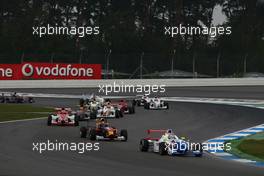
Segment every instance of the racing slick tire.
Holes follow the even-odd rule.
[[[90,119],[96,119],[97,113],[97,111],[96,110],[92,110],[90,114]]]
[[[123,117],[124,116],[123,111],[119,110],[118,109],[119,115],[119,117]]]
[[[96,139],[96,129],[92,128],[89,133],[89,137],[91,141],[95,141]]]
[[[134,114],[135,112],[135,107],[133,106],[129,106],[128,108],[129,114]]]
[[[137,104],[137,100],[133,100],[132,103],[133,106],[136,106]]]
[[[120,112],[121,111],[117,110],[115,112],[115,118],[120,118]]]
[[[149,147],[149,143],[148,140],[144,139],[141,139],[140,144],[140,146],[139,147],[141,152],[147,152]]]
[[[145,109],[150,109],[150,104],[149,103],[145,103],[144,106]]]
[[[128,140],[128,134],[127,130],[123,129],[122,129],[120,133],[120,136],[124,137],[124,140],[121,140],[125,142]]]
[[[87,136],[87,128],[85,127],[81,127],[80,130],[80,137],[82,138],[86,138]]]
[[[137,100],[137,105],[138,107],[142,105],[141,104],[140,100]]]
[[[78,116],[75,116],[74,121],[74,126],[79,126],[79,120]]]
[[[203,145],[201,143],[199,144],[199,148],[197,149],[197,148],[195,148],[195,150],[194,151],[199,151],[199,153],[194,153],[194,155],[195,157],[202,157],[203,154]],[[196,147],[198,147],[196,146]]]
[[[166,153],[166,147],[165,142],[161,142],[160,144],[159,142],[159,154],[161,155],[165,155]]]
[[[29,103],[34,103],[36,101],[31,97],[29,97],[28,100]]]
[[[50,126],[52,125],[52,116],[50,115],[48,116],[47,125]]]
[[[164,106],[168,107],[165,109],[169,109],[169,104],[170,103],[166,102],[165,101]]]
[[[107,138],[107,135],[108,133],[106,129],[102,129],[100,136],[104,136],[102,137]]]

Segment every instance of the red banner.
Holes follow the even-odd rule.
[[[20,64],[0,64],[0,80],[32,80],[51,79],[101,79],[101,65],[99,64],[76,64],[54,63],[55,64],[48,63],[24,63]]]

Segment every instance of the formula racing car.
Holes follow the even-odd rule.
[[[117,129],[117,128],[111,126],[107,123],[106,119],[102,118],[96,120],[96,127],[89,128],[83,127],[81,127],[80,132],[81,139],[82,138],[86,138],[88,133],[89,137],[89,139],[93,141],[96,140],[114,140],[123,141],[127,141],[128,137],[128,135],[127,130],[120,130],[120,133]]]
[[[134,107],[133,103],[127,102],[128,101],[121,99],[123,100],[121,100],[118,102],[112,102],[112,105],[115,106],[123,112],[123,113],[128,114],[134,114],[135,112],[135,105]]]
[[[169,105],[168,103],[164,101],[159,98],[155,97],[156,98],[149,98],[148,101],[145,102],[144,107],[146,109],[152,109],[156,110],[163,109],[169,109]]]
[[[73,114],[77,117],[75,118],[79,120],[77,121],[88,121],[90,118],[90,112],[87,107],[88,106],[83,106],[83,107],[81,106],[76,112],[72,112],[72,114]]]
[[[90,117],[91,115],[91,119],[102,118],[118,118],[123,117],[123,112],[118,108],[120,107],[114,106],[109,102],[106,103],[106,104],[101,107],[100,107],[97,109],[91,110]]]
[[[149,97],[146,95],[141,96],[143,95],[137,95],[137,97],[140,97],[133,100],[133,105],[142,106],[144,106],[146,102],[150,101],[149,100]]]
[[[79,101],[79,105],[82,107],[87,105],[89,107],[91,102],[92,102],[96,103],[95,102],[99,105],[101,106],[105,103],[105,99],[103,97],[97,96],[93,94],[92,95],[88,97],[84,95],[83,96]]]
[[[62,126],[79,126],[79,122],[76,116],[77,115],[72,114],[71,109],[69,108],[55,108],[55,113],[52,114],[48,116],[47,125],[49,126],[53,125]]]
[[[0,103],[5,103],[5,96],[3,92],[2,95],[0,97]]]
[[[25,96],[27,95],[18,94],[15,92],[10,94],[5,95],[4,93],[2,94],[0,102],[5,103],[33,103],[35,102],[33,98],[34,97]]]
[[[186,141],[182,138],[177,137],[176,135],[172,133],[172,130],[148,130],[148,134],[149,136],[143,139],[141,139],[140,144],[140,151],[145,152],[150,151],[155,153],[159,153],[161,155],[169,155],[171,156],[193,154],[195,157],[201,157],[203,153],[203,149],[202,144],[199,143],[191,145]],[[162,133],[162,136],[157,138],[151,137],[149,135],[155,133]]]

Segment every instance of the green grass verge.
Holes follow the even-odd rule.
[[[229,151],[226,151],[241,158],[247,159],[264,162],[264,133],[257,133],[257,134],[246,137],[241,139],[229,141],[231,144],[231,148],[233,148]]]
[[[47,116],[49,113],[53,111],[53,108],[44,107],[34,106],[36,105],[22,104],[0,104],[0,122],[3,121],[18,120],[34,118],[38,118]]]

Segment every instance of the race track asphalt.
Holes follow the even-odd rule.
[[[172,96],[189,97],[193,97],[216,98],[227,98],[250,99],[264,99],[264,86],[229,86],[223,87],[220,86],[216,87],[167,87],[165,93],[159,93],[154,95],[163,96]],[[105,95],[105,93],[99,92],[100,88],[80,88],[68,89],[54,88],[52,89],[0,89],[0,92],[5,91],[9,91],[36,93],[42,93],[65,94],[73,94],[75,95],[90,94],[94,93],[100,95]],[[129,92],[120,92],[118,95],[124,96],[132,94]],[[118,93],[110,93],[107,95],[112,95],[116,96],[117,94]]]
[[[87,139],[81,139],[79,136],[79,127],[50,127],[46,126],[46,119],[33,121],[0,124],[0,176],[9,176],[62,175],[70,176],[75,175],[98,175],[123,176],[148,175],[159,176],[163,175],[196,176],[221,176],[225,175],[250,176],[263,176],[264,172],[263,168],[248,165],[216,158],[208,154],[201,158],[189,157],[178,157],[162,156],[152,153],[141,153],[138,148],[139,140],[146,136],[146,129],[163,129],[172,128],[177,135],[182,136],[186,136],[192,141],[199,142],[231,132],[260,124],[264,122],[263,114],[264,110],[242,107],[223,105],[188,103],[176,103],[170,103],[170,110],[155,111],[145,110],[141,107],[136,107],[136,114],[132,115],[127,115],[121,119],[117,119],[109,120],[110,123],[121,129],[127,129],[129,137],[128,142],[100,142],[100,150],[87,152],[80,154],[76,152],[63,151],[57,152],[51,151],[47,151],[41,154],[32,150],[33,146],[32,143],[49,141],[70,142],[91,142]],[[44,106],[75,106],[78,100],[56,99],[38,99],[37,103]],[[253,94],[262,94],[263,92],[253,93],[246,97],[260,97]],[[214,90],[216,97],[226,90],[219,90],[219,94]],[[81,126],[87,125],[83,122]],[[230,93],[226,95],[232,97]],[[196,92],[191,91],[193,95]]]

